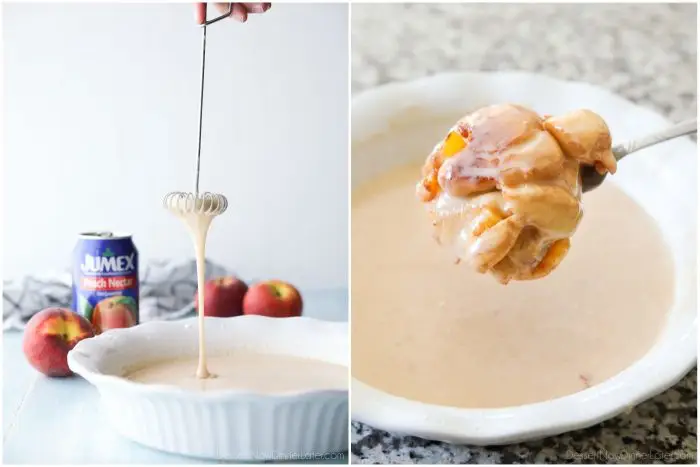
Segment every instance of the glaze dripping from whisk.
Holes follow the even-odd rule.
[[[206,361],[206,352],[204,324],[204,316],[205,255],[206,237],[213,218],[224,213],[228,206],[228,201],[224,195],[212,193],[171,192],[164,197],[164,207],[182,219],[187,226],[195,247],[198,282],[198,301],[199,305],[198,320],[199,356],[196,378],[216,377],[208,371]]]

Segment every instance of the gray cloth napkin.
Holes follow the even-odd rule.
[[[194,311],[194,296],[197,286],[196,264],[194,260],[184,262],[162,261],[153,261],[141,267],[139,272],[140,294],[140,321],[163,320],[178,319]],[[22,330],[30,318],[39,311],[48,307],[71,307],[72,293],[70,271],[54,276],[29,276],[13,280],[5,280],[3,294],[3,330],[17,329]],[[206,260],[206,278],[218,277],[230,274],[225,268]]]

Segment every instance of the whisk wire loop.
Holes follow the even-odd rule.
[[[225,212],[228,206],[227,198],[223,195],[209,192],[198,193],[186,192],[171,192],[164,197],[163,204],[165,208],[173,212],[181,214],[199,214],[204,215],[217,216]]]

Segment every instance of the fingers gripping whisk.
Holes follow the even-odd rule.
[[[214,216],[218,216],[225,212],[228,206],[227,198],[223,195],[215,193],[206,192],[202,193],[182,192],[170,192],[164,198],[163,203],[164,207],[174,213],[182,215],[185,214],[194,214]]]

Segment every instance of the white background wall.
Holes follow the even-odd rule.
[[[132,232],[143,262],[150,258],[191,258],[194,252],[183,226],[160,206],[164,193],[174,190],[192,190],[196,154],[201,32],[194,24],[192,4],[7,4],[3,5],[4,73],[4,277],[61,270],[68,267],[78,231],[103,229]],[[280,277],[307,288],[345,286],[347,282],[347,186],[348,38],[346,5],[274,4],[272,9],[241,24],[229,20],[209,27],[200,189],[224,193],[230,201],[229,211],[212,224],[207,256],[249,278]]]

